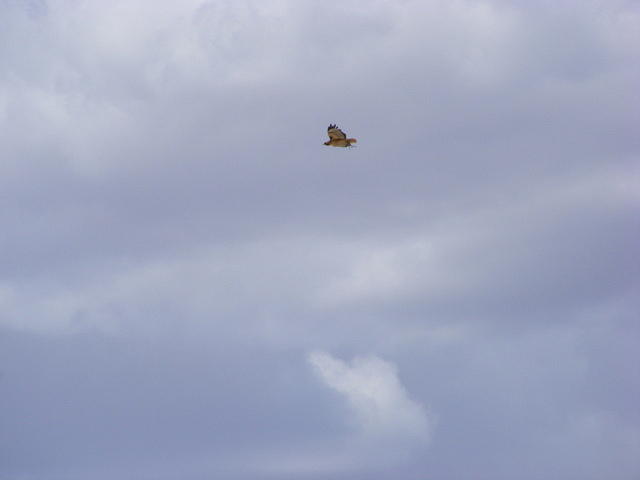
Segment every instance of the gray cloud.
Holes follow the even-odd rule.
[[[637,351],[639,191],[638,151],[638,8],[627,1],[539,3],[509,1],[457,2],[342,2],[340,14],[316,1],[56,2],[0,2],[0,328],[1,478],[256,478],[382,478],[428,474],[435,478],[634,478],[638,476]],[[308,351],[330,351],[336,359],[373,356],[397,367],[397,383],[416,405],[428,405],[438,416],[438,429],[430,444],[412,436],[394,437],[379,448],[354,444],[354,433],[344,421],[350,413],[308,368]],[[322,145],[327,123],[335,122],[360,141],[354,150],[328,149]]]

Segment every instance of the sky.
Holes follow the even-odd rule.
[[[207,479],[414,480],[634,480],[640,477],[640,93],[640,3],[621,0],[510,1],[506,0],[346,0],[335,5],[313,0],[0,0],[0,480],[203,480]],[[328,124],[336,123],[359,142],[351,149],[324,146]]]

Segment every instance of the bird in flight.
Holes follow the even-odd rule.
[[[351,147],[351,144],[358,141],[354,138],[347,138],[346,134],[334,124],[330,124],[327,130],[330,141],[324,142],[324,145],[338,147]]]

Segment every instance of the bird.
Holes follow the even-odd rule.
[[[329,124],[327,131],[330,140],[323,144],[327,146],[342,147],[351,147],[351,144],[358,141],[354,138],[347,138],[346,134],[334,124]]]

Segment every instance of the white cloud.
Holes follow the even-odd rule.
[[[345,396],[354,414],[357,426],[364,436],[401,438],[403,437],[429,439],[433,422],[423,406],[411,399],[398,377],[396,367],[392,364],[375,356],[357,357],[349,364],[323,351],[315,351],[308,354],[308,359],[318,377],[330,388]]]

